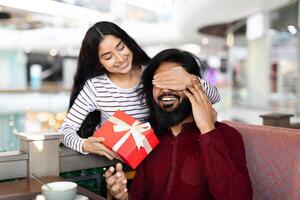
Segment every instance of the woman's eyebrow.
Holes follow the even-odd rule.
[[[121,39],[117,44],[116,47],[119,47],[123,42]]]
[[[106,55],[110,54],[110,52],[106,52],[100,55],[100,57],[102,57]]]
[[[124,42],[121,40],[120,40],[115,47],[119,48],[118,47]],[[103,53],[99,56],[102,57],[111,53],[112,52],[106,52],[104,53]]]

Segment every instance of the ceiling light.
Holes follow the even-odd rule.
[[[209,43],[209,39],[205,37],[201,39],[201,43],[204,45],[207,45]]]
[[[49,51],[49,55],[53,56],[53,57],[57,55],[58,51],[56,49],[52,49]]]
[[[288,26],[287,27],[288,31],[293,35],[295,35],[297,32],[297,30],[295,26],[294,25],[290,25]]]
[[[266,18],[265,20],[265,15],[264,15],[261,13],[257,13],[247,18],[246,27],[246,38],[249,40],[254,40],[263,37],[265,29],[263,28],[267,25],[265,25]]]
[[[31,48],[30,47],[26,47],[25,49],[24,47],[24,52],[27,53],[31,53]]]

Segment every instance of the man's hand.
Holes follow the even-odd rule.
[[[126,185],[127,181],[127,180],[124,173],[122,169],[122,164],[120,163],[119,162],[116,166],[116,171],[114,167],[110,167],[106,172],[105,174],[105,178],[107,183],[107,189],[111,195],[115,198],[119,200],[128,200],[128,194]]]
[[[212,107],[211,103],[208,99],[200,85],[197,78],[193,78],[192,83],[192,85],[187,87],[187,89],[183,91],[185,95],[189,98],[190,102],[191,102],[194,120],[197,126],[200,130],[202,135],[203,134],[204,134],[214,129],[215,129],[214,123],[216,117],[216,113]]]
[[[158,87],[162,89],[181,90],[183,90],[187,88],[187,86],[192,84],[192,78],[196,77],[197,76],[188,73],[183,67],[179,66],[173,68],[168,71],[162,72],[158,74],[155,75],[153,79],[153,84]]]
[[[113,160],[114,158],[118,159],[118,156],[104,145],[101,142],[105,139],[101,137],[97,138],[93,137],[89,137],[88,139],[84,141],[83,146],[83,151],[86,152],[96,154],[107,157],[108,159]]]

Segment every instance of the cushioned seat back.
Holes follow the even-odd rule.
[[[267,126],[252,125],[229,121],[223,121],[227,124],[238,130],[241,134],[245,145],[247,165],[254,192],[254,200],[300,200],[300,130]]]

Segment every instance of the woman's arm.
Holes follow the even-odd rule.
[[[192,78],[196,76],[187,72],[184,68],[179,66],[171,69],[170,71],[160,73],[154,76],[153,80],[153,84],[160,88],[170,89],[175,90],[183,90],[187,88],[188,86],[192,84]],[[221,98],[219,93],[216,87],[212,85],[208,82],[198,77],[199,80],[204,91],[204,92],[212,104],[219,102]]]
[[[66,117],[60,129],[59,128],[59,132],[63,133],[64,135],[63,141],[64,145],[72,149],[81,153],[84,153],[82,147],[85,140],[85,139],[81,138],[77,133],[88,114],[96,109],[96,103],[95,98],[93,93],[91,89],[92,85],[92,82],[88,80],[85,84],[83,88],[78,95],[73,104],[68,112]]]
[[[65,146],[70,148],[83,154],[91,153],[101,155],[106,157],[111,160],[117,157],[112,151],[108,149],[102,144],[101,145],[102,138],[98,138],[90,137],[88,139],[82,138],[76,133],[80,128],[83,122],[89,113],[97,109],[96,95],[96,91],[91,80],[88,80],[85,84],[83,88],[78,95],[70,109],[59,131],[64,134],[63,142]]]

